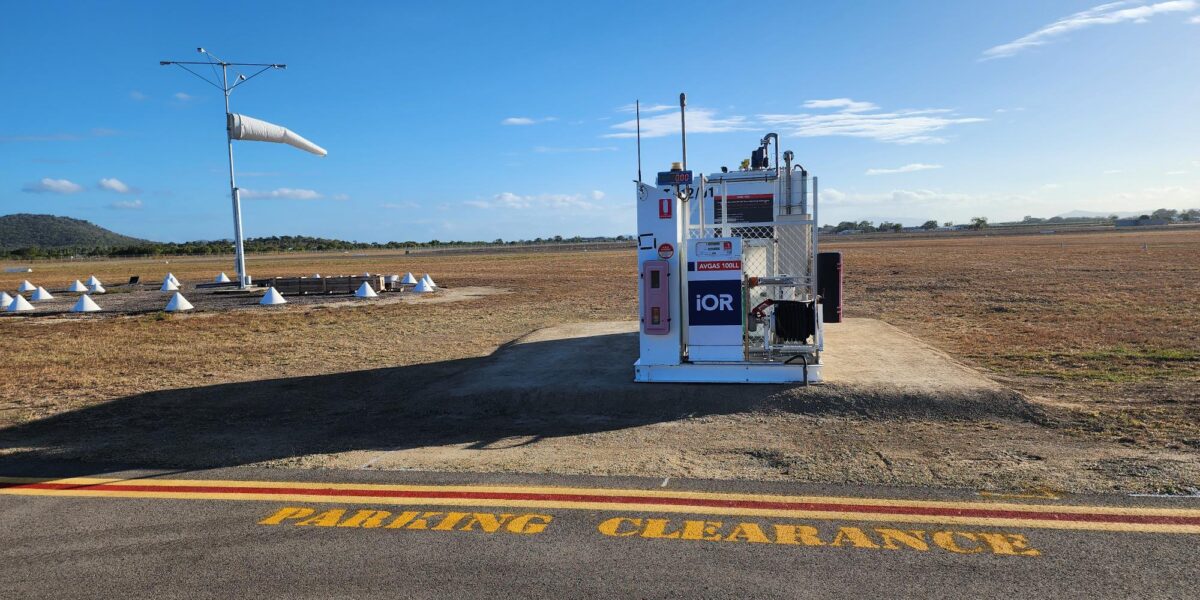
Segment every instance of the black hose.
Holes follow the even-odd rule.
[[[802,354],[798,354],[784,361],[784,365],[790,364],[794,360],[798,358],[802,359],[803,363],[803,386],[808,387],[808,364],[806,355]]]

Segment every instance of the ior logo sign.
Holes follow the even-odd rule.
[[[673,246],[669,243],[662,243],[658,248],[658,254],[661,259],[665,260],[671,258],[674,254],[674,250]]]
[[[707,326],[740,325],[742,321],[741,280],[714,280],[712,281],[689,281],[688,292],[690,299],[688,305],[690,326]]]

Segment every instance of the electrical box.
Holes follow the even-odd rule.
[[[670,309],[670,278],[669,263],[664,260],[651,260],[644,262],[641,276],[643,292],[642,314],[641,321],[644,332],[649,335],[667,335],[670,331],[670,322],[672,317]]]

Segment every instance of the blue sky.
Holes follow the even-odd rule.
[[[288,70],[266,73],[233,93],[232,110],[286,126],[330,150],[323,159],[274,143],[234,142],[247,236],[302,234],[368,241],[632,234],[636,158],[626,105],[642,100],[644,170],[652,173],[679,159],[677,94],[689,93],[689,166],[708,172],[737,164],[767,131],[777,131],[802,164],[822,179],[822,221],[932,218],[962,222],[977,214],[1000,220],[1081,210],[1123,211],[1200,206],[1200,1],[1095,2],[1004,1],[1000,2],[568,3],[263,3],[59,2],[7,3],[0,25],[0,73],[8,91],[0,97],[0,212],[50,213],[86,219],[123,233],[165,241],[231,237],[221,92],[160,59],[198,60],[197,45],[230,62],[286,62]]]

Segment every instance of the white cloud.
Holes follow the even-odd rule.
[[[388,202],[379,204],[380,208],[396,210],[412,210],[420,207],[417,203],[409,201],[405,201],[403,202]]]
[[[880,141],[903,144],[922,143],[942,143],[947,139],[933,134],[951,126],[986,121],[982,118],[957,116],[949,109],[900,110],[889,112],[875,112],[879,108],[872,103],[842,98],[830,100],[816,100],[805,103],[805,107],[824,107],[839,108],[836,112],[820,114],[799,113],[795,114],[772,114],[758,115],[759,120],[766,126],[788,128],[790,135],[804,137],[842,136],[866,138]]]
[[[502,120],[500,124],[510,126],[526,126],[546,122],[556,121],[557,117],[552,116],[539,118],[527,117],[509,117]]]
[[[178,92],[172,95],[177,101],[186,102],[192,100],[193,96],[190,95],[183,92]]]
[[[896,168],[871,168],[864,173],[871,176],[878,175],[904,173],[927,170],[938,169],[942,168],[943,165],[919,163],[912,163]]]
[[[611,146],[575,147],[559,147],[535,146],[532,151],[539,153],[557,154],[564,153],[587,153],[602,152],[617,151],[618,147]]]
[[[714,110],[701,108],[694,108],[687,111],[687,133],[716,133],[749,130],[754,128],[752,123],[742,116],[734,116],[718,119]],[[641,137],[652,138],[678,134],[680,130],[680,112],[676,110],[669,113],[655,115],[641,120]],[[619,131],[602,136],[608,138],[636,138],[637,119],[616,123],[612,128]]]
[[[1119,174],[1123,172],[1123,170],[1119,169],[1109,169],[1102,172],[1107,175],[1115,174]]]
[[[350,199],[350,195],[343,193],[336,193],[331,196],[331,199],[335,201],[346,201]]]
[[[503,192],[494,196],[489,200],[470,200],[463,203],[468,206],[481,209],[530,210],[540,210],[544,211],[568,209],[591,210],[601,208],[596,202],[601,201],[606,195],[601,191],[595,190],[587,194],[554,194],[520,195],[509,192]]]
[[[246,189],[241,189],[240,192],[241,197],[247,199],[259,199],[263,198],[278,199],[303,200],[315,200],[323,198],[321,194],[313,190],[307,189],[285,188],[276,188],[278,189],[267,191],[258,191]]]
[[[136,101],[143,101],[149,98],[147,95],[137,90],[133,90],[128,93],[130,98]]]
[[[641,105],[640,110],[641,114],[646,114],[660,112],[670,110],[677,108],[677,105],[661,104],[655,104],[651,105]],[[629,113],[636,113],[639,107],[632,103],[621,106],[617,110],[618,112]]]
[[[138,210],[143,208],[143,203],[139,198],[134,200],[126,200],[113,202],[110,206],[111,208],[125,210]]]
[[[1108,25],[1129,22],[1143,23],[1156,14],[1176,12],[1190,12],[1197,8],[1197,0],[1170,0],[1151,4],[1132,5],[1128,0],[1103,4],[1068,16],[1011,42],[995,46],[984,51],[981,60],[987,60],[1012,56],[1026,49],[1047,44],[1059,37],[1071,32],[1098,25]]]
[[[102,178],[98,184],[101,189],[123,194],[133,192],[133,189],[123,182],[115,178]]]
[[[1188,173],[1188,171],[1184,170],[1174,170],[1166,172],[1165,171],[1165,175],[1171,176],[1184,175]]]
[[[803,106],[807,108],[821,109],[826,108],[838,108],[845,112],[863,112],[877,109],[878,106],[870,102],[855,101],[848,98],[835,98],[837,99],[813,100],[806,101]]]
[[[39,182],[27,184],[23,187],[23,191],[30,193],[42,193],[71,194],[83,191],[84,187],[65,179],[42,178]]]
[[[1200,16],[1195,16],[1191,18],[1190,18],[1187,22],[1191,24],[1200,24]]]

